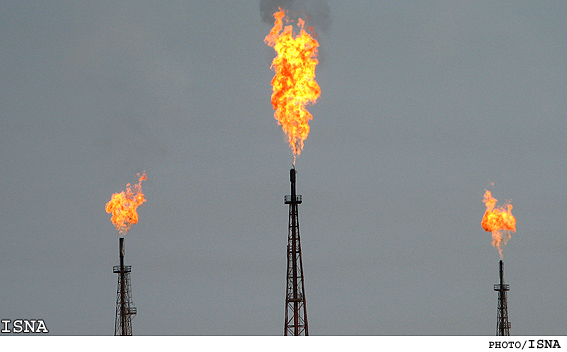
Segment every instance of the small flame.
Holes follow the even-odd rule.
[[[305,21],[300,18],[298,22],[300,33],[294,36],[292,25],[283,26],[283,19],[286,12],[280,8],[274,15],[275,23],[269,34],[265,38],[264,42],[276,51],[277,55],[273,60],[271,67],[275,70],[275,75],[271,82],[273,89],[271,102],[275,111],[274,116],[286,134],[294,155],[294,166],[296,157],[300,154],[304,146],[304,142],[308,135],[310,130],[308,123],[313,117],[306,109],[305,105],[315,103],[320,95],[320,88],[315,79],[315,69],[318,62],[316,58],[319,44],[304,28]],[[286,17],[286,23],[291,22]]]
[[[498,249],[501,259],[503,258],[502,251],[507,242],[511,238],[510,231],[516,232],[516,218],[511,214],[512,206],[511,204],[506,204],[506,207],[502,206],[498,208],[495,208],[497,199],[493,198],[490,191],[486,190],[483,201],[487,207],[481,223],[484,230],[488,232],[492,232],[492,239],[493,237],[492,245]]]
[[[129,183],[126,185],[126,191],[122,191],[121,193],[114,193],[110,201],[106,205],[105,209],[107,213],[112,213],[111,221],[115,226],[121,235],[125,235],[129,230],[132,225],[138,223],[138,218],[137,207],[146,201],[142,192],[142,188],[141,183],[143,180],[147,180],[145,172],[141,177],[139,173],[136,175],[140,176],[139,183],[133,186],[134,190],[133,192]]]

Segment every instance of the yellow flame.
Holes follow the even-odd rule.
[[[273,59],[271,67],[275,70],[275,75],[272,81],[273,91],[271,102],[275,111],[274,116],[286,134],[294,155],[294,165],[296,157],[301,153],[310,129],[308,122],[312,119],[312,115],[306,110],[305,106],[316,102],[320,95],[320,88],[315,79],[315,69],[318,62],[316,57],[319,44],[304,28],[305,20],[298,19],[300,34],[294,35],[292,25],[282,26],[285,13],[281,8],[274,15],[275,23],[269,34],[265,38],[265,43],[274,48],[278,55]],[[285,18],[287,24],[290,20]]]
[[[115,226],[121,235],[125,235],[129,230],[132,225],[138,223],[138,218],[137,207],[146,201],[146,200],[142,192],[141,182],[147,179],[145,172],[141,177],[139,173],[139,183],[133,186],[134,190],[133,192],[129,183],[126,185],[126,191],[122,191],[121,193],[114,193],[111,198],[111,199],[106,205],[105,209],[107,213],[112,213],[111,221]]]
[[[487,207],[481,223],[484,230],[488,232],[492,232],[492,245],[498,249],[501,259],[503,256],[502,251],[508,240],[511,238],[510,231],[515,232],[516,230],[516,218],[511,214],[512,206],[511,204],[506,204],[506,207],[502,206],[498,208],[495,208],[497,200],[492,196],[490,191],[486,190],[485,192],[483,201]]]

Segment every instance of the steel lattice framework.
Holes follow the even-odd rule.
[[[118,274],[118,281],[116,307],[115,328],[114,336],[132,336],[132,327],[131,323],[133,316],[137,314],[137,310],[134,306],[132,300],[131,293],[130,278],[131,266],[124,266],[124,237],[119,237],[119,244],[120,266],[113,266],[113,272]]]
[[[302,203],[302,199],[301,195],[296,195],[295,179],[296,173],[295,168],[290,169],[291,195],[284,196],[284,204],[289,204],[289,220],[288,233],[287,256],[287,275],[286,298],[286,306],[284,330],[284,335],[300,336],[301,335],[308,336],[308,325],[304,284],[304,280],[301,251],[298,210],[298,205]]]
[[[494,290],[499,292],[498,293],[497,324],[497,328],[496,333],[497,336],[510,336],[510,329],[511,325],[508,319],[507,300],[507,296],[506,292],[510,290],[509,284],[504,284],[503,262],[504,261],[500,260],[499,265],[499,269],[500,283],[494,285]]]

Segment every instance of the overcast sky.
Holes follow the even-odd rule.
[[[139,221],[126,236],[126,264],[132,265],[132,295],[139,314],[132,321],[134,335],[282,335],[284,323],[288,207],[284,203],[293,156],[270,105],[273,50],[262,41],[270,29],[258,1],[7,1],[0,3],[0,280],[0,319],[43,319],[51,335],[113,335],[117,279],[111,268],[118,263],[118,234],[104,208],[107,201],[145,170],[148,179],[142,185],[147,201],[139,209]],[[309,110],[314,116],[303,153],[297,158],[297,191],[304,196],[299,211],[309,330],[312,335],[494,335],[496,331],[498,266],[499,256],[480,224],[485,208],[482,199],[486,188],[501,202],[511,201],[518,228],[504,249],[505,281],[510,284],[508,307],[512,335],[565,335],[567,275],[566,215],[567,207],[567,4],[562,1],[309,1],[304,2],[319,35],[321,60],[316,72],[322,96]]]

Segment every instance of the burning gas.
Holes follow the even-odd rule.
[[[490,191],[486,190],[483,201],[487,207],[481,223],[484,230],[488,232],[492,232],[492,239],[493,237],[492,245],[498,249],[501,259],[503,258],[502,251],[504,246],[510,238],[510,231],[515,232],[516,230],[516,218],[511,213],[512,207],[511,203],[495,209],[497,199],[493,198]]]
[[[133,192],[129,183],[126,185],[126,191],[122,191],[121,193],[114,193],[110,201],[106,205],[105,209],[107,213],[112,213],[111,220],[121,235],[125,235],[129,230],[132,225],[138,223],[138,218],[137,207],[146,201],[142,192],[141,181],[147,180],[145,172],[141,177],[139,173],[139,183],[133,186],[134,190]]]
[[[301,153],[310,129],[308,123],[313,117],[306,109],[306,105],[315,103],[320,95],[320,88],[315,79],[315,69],[318,62],[317,58],[317,48],[320,44],[304,29],[305,21],[300,18],[297,22],[300,30],[299,34],[294,35],[292,25],[283,26],[283,18],[288,24],[290,20],[285,15],[285,11],[280,8],[274,15],[275,23],[269,34],[265,38],[264,42],[275,49],[277,53],[270,66],[275,70],[275,75],[271,82],[273,89],[271,102],[275,111],[274,116],[286,134],[294,155],[294,165],[296,157]]]

